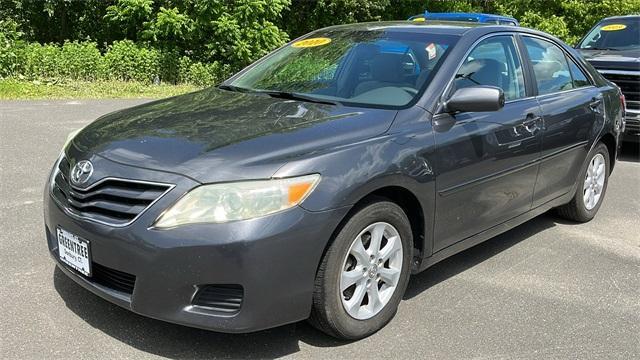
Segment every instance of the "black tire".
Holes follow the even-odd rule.
[[[393,317],[405,291],[409,278],[413,247],[412,230],[407,216],[402,209],[394,203],[383,200],[378,200],[362,207],[353,214],[339,231],[323,257],[316,275],[312,311],[309,320],[314,327],[336,338],[352,340],[366,337],[374,333],[386,325]],[[345,259],[355,238],[368,226],[377,222],[385,222],[393,226],[400,235],[403,253],[401,271],[397,285],[387,304],[374,316],[365,320],[359,320],[351,317],[342,305],[342,294],[339,290],[340,276]]]
[[[569,203],[557,208],[557,213],[564,218],[578,222],[587,222],[593,219],[598,211],[605,197],[607,188],[610,170],[610,159],[608,149],[606,145],[600,142],[599,142],[588,154],[586,163],[579,174],[577,180],[576,192],[573,198]],[[602,188],[602,192],[599,200],[595,206],[589,210],[586,206],[583,200],[585,178],[589,165],[597,154],[601,154],[604,158],[605,165],[604,184]]]

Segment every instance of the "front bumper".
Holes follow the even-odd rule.
[[[640,110],[632,109],[626,109],[625,124],[623,135],[623,141],[640,142]]]
[[[347,208],[320,212],[309,212],[299,207],[261,218],[224,224],[210,224],[190,225],[164,230],[149,228],[152,221],[172,199],[164,199],[150,208],[144,215],[129,226],[118,228],[72,217],[63,211],[46,190],[44,203],[46,235],[50,253],[62,271],[81,286],[111,302],[145,316],[189,326],[225,332],[249,332],[293,322],[308,318],[311,307],[315,273],[324,249],[332,233],[348,210]],[[58,226],[90,241],[92,261],[96,264],[135,276],[135,286],[130,294],[113,289],[81,275],[59,262],[56,234]],[[243,299],[239,311],[229,314],[194,305],[192,301],[198,286],[207,284],[236,284],[243,287]]]

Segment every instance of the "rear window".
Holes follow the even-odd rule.
[[[559,47],[552,43],[541,39],[525,36],[523,40],[532,63],[539,95],[541,95],[568,90],[574,88],[571,72],[564,53]]]
[[[568,60],[571,72],[571,75],[573,79],[573,86],[576,88],[591,85],[585,74],[583,72],[571,59],[566,59]]]

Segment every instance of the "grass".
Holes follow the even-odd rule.
[[[92,82],[80,81],[49,82],[31,81],[12,79],[0,79],[0,100],[29,99],[101,99],[144,98],[162,98],[194,91],[201,88],[193,85],[154,85],[135,82],[113,81],[96,81]]]

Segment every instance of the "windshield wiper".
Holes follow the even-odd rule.
[[[617,51],[620,49],[612,48],[606,48],[592,47],[590,48],[579,48],[583,50],[588,50],[605,51],[609,51],[614,50],[612,51]]]
[[[240,87],[233,85],[225,84],[221,84],[217,87],[220,89],[237,92],[241,92],[245,93],[248,92],[252,92],[250,91],[252,90],[241,87]]]
[[[257,90],[240,87],[234,85],[226,84],[222,84],[217,87],[220,89],[237,92],[248,93],[258,93],[267,95],[272,97],[286,99],[291,100],[295,100],[313,103],[325,104],[332,105],[337,105],[338,103],[327,100],[323,100],[307,96],[300,94],[290,92],[269,90]]]
[[[333,105],[337,105],[338,103],[332,101],[310,97],[305,95],[289,92],[282,91],[264,90],[259,90],[258,93],[263,93],[268,95],[272,97],[285,99],[302,101],[306,102],[322,104]]]

